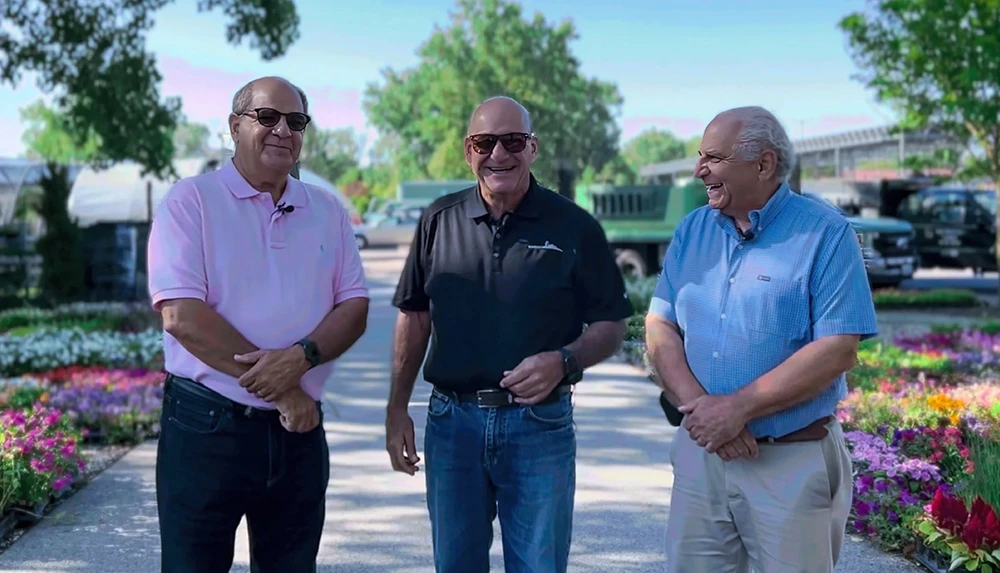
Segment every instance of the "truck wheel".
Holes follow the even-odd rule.
[[[616,264],[624,276],[639,279],[647,278],[647,266],[642,256],[634,250],[621,250],[616,257]]]

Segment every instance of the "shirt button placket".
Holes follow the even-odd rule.
[[[499,273],[501,269],[499,258],[500,253],[499,252],[500,247],[499,242],[501,235],[499,231],[495,231],[492,244],[493,246],[493,250],[492,254],[493,264],[492,266],[495,273]]]

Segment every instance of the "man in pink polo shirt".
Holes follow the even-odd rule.
[[[153,306],[163,314],[166,380],[156,476],[163,573],[228,573],[233,562],[235,533],[244,515],[249,523],[252,568],[256,573],[314,573],[324,520],[330,456],[322,423],[321,396],[335,359],[351,347],[366,329],[368,296],[362,264],[346,209],[331,194],[290,177],[309,120],[306,94],[280,77],[256,79],[236,93],[229,121],[236,154],[217,171],[181,180],[169,191],[155,213],[148,245],[149,287]]]

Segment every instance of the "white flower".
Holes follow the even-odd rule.
[[[23,336],[0,335],[0,376],[10,377],[68,366],[145,367],[160,355],[162,348],[162,332],[156,328],[137,333],[124,333],[109,331],[87,332],[77,328],[67,329],[42,329]]]

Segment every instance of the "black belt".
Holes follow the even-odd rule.
[[[439,393],[461,402],[470,402],[475,403],[481,407],[500,407],[523,406],[515,401],[515,395],[507,389],[485,389],[472,392],[458,392],[435,387],[434,390]],[[559,385],[549,395],[537,404],[548,404],[556,402],[564,395],[571,392],[571,385]]]
[[[281,414],[275,409],[263,409],[239,403],[224,396],[193,380],[168,373],[165,381],[164,394],[173,396],[176,400],[186,395],[199,400],[203,400],[217,406],[227,412],[231,412],[234,416],[249,419],[277,418]]]

